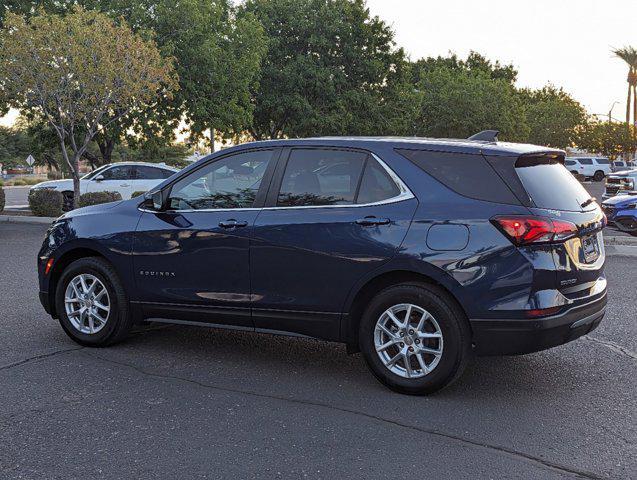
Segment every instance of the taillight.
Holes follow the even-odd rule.
[[[578,231],[576,225],[570,222],[543,217],[529,216],[495,216],[490,221],[515,244],[519,246],[538,243],[547,243],[563,241],[576,235]]]

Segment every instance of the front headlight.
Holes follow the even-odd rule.
[[[633,203],[631,203],[625,206],[624,208],[627,209],[637,209],[637,202]]]

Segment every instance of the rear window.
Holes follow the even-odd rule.
[[[536,160],[525,158],[517,161],[515,169],[524,187],[536,206],[540,208],[569,211],[582,211],[581,205],[591,197],[585,189],[561,163],[553,161]],[[593,203],[588,209],[595,208]]]
[[[482,155],[427,151],[423,150],[414,150],[398,149],[397,152],[411,161],[437,180],[452,190],[464,196],[480,200],[499,203],[520,204],[520,202],[501,178],[489,164]]]

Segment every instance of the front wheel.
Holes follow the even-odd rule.
[[[133,323],[124,289],[114,269],[107,261],[97,257],[86,257],[71,263],[63,272],[56,288],[55,300],[61,326],[70,338],[81,345],[98,347],[113,344],[123,339],[129,331]]]
[[[446,292],[435,286],[426,284],[406,283],[387,288],[376,295],[363,314],[359,331],[360,348],[371,371],[379,381],[394,391],[407,394],[421,395],[435,392],[450,384],[462,374],[471,355],[471,339],[469,327],[464,314]]]

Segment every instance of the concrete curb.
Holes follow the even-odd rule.
[[[612,256],[624,256],[637,257],[637,237],[631,237],[605,236],[604,241],[606,254]],[[47,225],[51,224],[57,218],[51,217],[41,217],[12,215],[0,215],[0,223],[4,222],[13,223],[46,224]]]
[[[15,223],[43,224],[47,224],[48,225],[57,219],[54,217],[37,217],[24,215],[0,215],[0,222]]]

